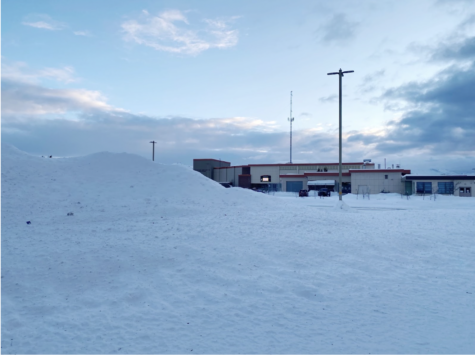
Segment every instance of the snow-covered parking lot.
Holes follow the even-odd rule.
[[[475,353],[475,199],[449,196],[403,198],[394,194],[371,195],[370,200],[352,195],[343,196],[347,209],[337,208],[338,196],[299,198],[290,193],[262,194],[238,188],[226,189],[189,168],[179,165],[160,165],[134,155],[103,153],[77,158],[53,159],[30,156],[8,145],[2,145],[2,353]]]

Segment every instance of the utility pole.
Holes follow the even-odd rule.
[[[154,150],[155,144],[158,142],[153,141],[149,142],[152,143],[153,147],[153,156],[152,160],[154,161],[154,152],[155,148]]]
[[[290,116],[288,119],[288,120],[290,123],[290,164],[292,164],[292,123],[294,120],[294,118],[292,116],[292,92],[291,90],[290,101]]]
[[[339,199],[341,202],[342,198],[342,77],[343,77],[345,73],[352,73],[355,71],[342,71],[340,67],[340,70],[337,72],[328,73],[327,75],[339,75]]]

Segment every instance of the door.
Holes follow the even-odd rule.
[[[459,190],[459,196],[462,197],[470,197],[472,196],[471,191],[471,187],[460,187]]]
[[[289,192],[298,192],[303,189],[303,181],[287,181],[286,184],[286,191]]]

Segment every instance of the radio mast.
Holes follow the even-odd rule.
[[[292,116],[292,92],[291,90],[290,97],[290,116],[288,119],[288,120],[290,123],[290,162],[292,165],[292,123],[294,120],[294,118]]]

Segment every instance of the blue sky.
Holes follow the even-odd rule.
[[[293,162],[336,162],[338,158],[338,77],[326,75],[339,69],[356,71],[343,77],[344,160],[359,161],[369,157],[375,162],[400,164],[418,173],[432,168],[461,173],[473,171],[475,162],[475,1],[235,1],[49,1],[3,0],[2,5],[2,140],[30,153],[39,155],[72,156],[104,151],[135,153],[150,157],[152,140],[157,141],[156,157],[159,162],[191,164],[193,158],[219,158],[236,164],[289,162],[289,97],[293,90]]]

